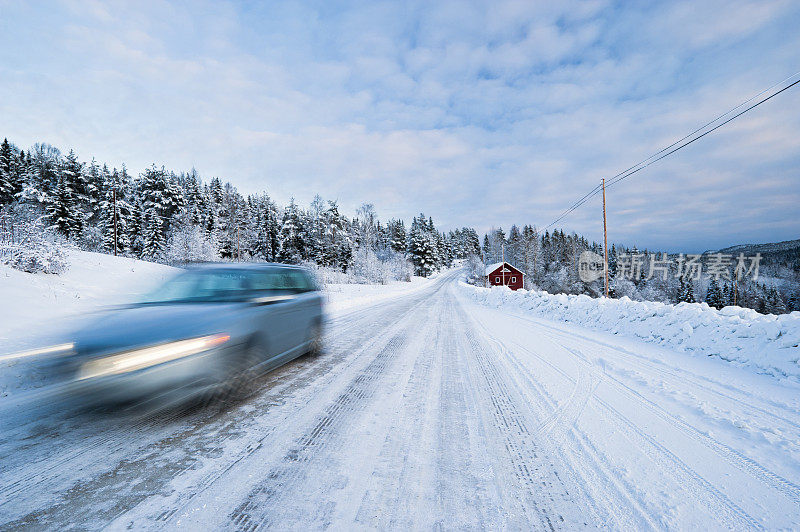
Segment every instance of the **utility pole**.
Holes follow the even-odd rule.
[[[115,187],[112,191],[113,218],[113,229],[114,251],[114,256],[117,256],[118,241],[117,238],[117,219],[116,196],[116,191]]]
[[[607,236],[606,205],[605,186],[605,180],[603,177],[602,182],[603,206],[604,241],[604,268],[605,290],[605,297],[608,299],[609,295],[608,261]]]
[[[237,219],[236,236],[237,256],[237,262],[241,262],[240,257],[240,249],[239,230],[239,226],[238,221]]]

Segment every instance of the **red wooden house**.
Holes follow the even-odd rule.
[[[488,285],[493,286],[507,286],[513,290],[517,290],[523,287],[523,272],[506,262],[502,262],[489,265],[486,267],[485,274],[488,280]]]

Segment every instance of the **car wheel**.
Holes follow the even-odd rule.
[[[311,343],[308,350],[307,354],[310,356],[316,356],[320,355],[323,351],[323,329],[321,323],[317,323],[312,326],[311,335]]]
[[[257,344],[254,343],[247,347],[242,356],[238,357],[224,382],[222,383],[219,396],[223,400],[239,401],[246,398],[253,392],[259,376],[258,365],[263,361],[262,350]]]

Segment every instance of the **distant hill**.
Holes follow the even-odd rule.
[[[760,253],[762,258],[761,263],[762,266],[782,266],[790,268],[796,272],[800,270],[800,239],[792,240],[774,243],[754,244],[741,244],[721,249],[717,251],[710,251],[705,253],[720,253],[733,255],[735,256],[741,253],[748,257],[754,256],[755,254]]]
[[[743,244],[732,246],[718,250],[719,253],[734,254],[744,253],[746,255],[753,255],[760,252],[762,255],[795,251],[800,251],[800,238],[794,240],[784,241],[775,243],[755,244]]]

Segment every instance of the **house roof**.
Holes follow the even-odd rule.
[[[493,264],[487,265],[485,271],[485,275],[489,275],[496,270],[505,264],[507,266],[517,272],[524,275],[522,271],[510,264],[506,262],[499,262]]]

